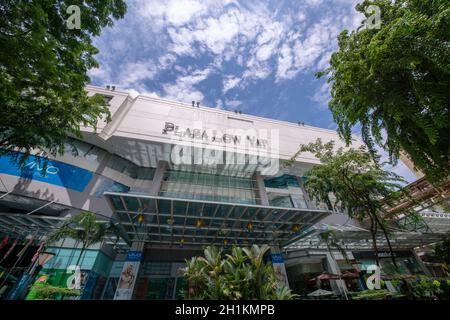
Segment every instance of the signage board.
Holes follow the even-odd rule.
[[[142,260],[143,252],[139,251],[128,251],[125,262],[123,266],[122,271],[119,278],[119,282],[115,293],[114,300],[130,300],[132,297],[134,288],[139,271],[140,265],[140,261]]]
[[[22,167],[15,161],[13,155],[2,155],[0,158],[0,173],[21,177],[25,179],[34,180],[43,182],[63,187],[80,192],[82,193],[93,177],[93,172],[78,167],[57,161],[51,160],[47,160],[46,165],[44,165],[44,159],[30,154]]]
[[[289,288],[289,284],[286,270],[285,266],[284,259],[281,253],[274,253],[276,254],[271,254],[271,257],[272,263],[277,281],[277,285],[279,286],[283,286],[283,285]]]

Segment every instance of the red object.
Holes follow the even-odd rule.
[[[356,279],[360,277],[359,273],[358,272],[354,272],[346,271],[342,276],[342,278],[347,279]]]
[[[336,280],[340,279],[339,275],[333,274],[326,272],[324,272],[317,277],[320,280]]]
[[[36,261],[44,246],[44,243],[42,242],[36,252],[31,260],[32,264],[33,263]]]
[[[1,243],[0,244],[0,250],[4,247],[5,247],[9,240],[10,239],[9,236],[5,236]]]
[[[10,254],[14,249],[16,246],[18,242],[18,241],[19,240],[15,239],[11,246],[0,261],[0,262],[5,260]]]

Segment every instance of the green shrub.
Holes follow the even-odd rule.
[[[53,286],[46,284],[41,284],[34,286],[35,295],[34,299],[47,300],[53,300],[64,297],[73,297],[80,296],[80,290],[75,289],[63,288]]]
[[[270,248],[266,245],[261,247],[254,245],[250,248],[233,247],[231,254],[223,255],[222,251],[216,247],[212,246],[207,247],[204,251],[204,257],[194,257],[186,261],[186,268],[181,269],[188,280],[190,285],[190,291],[184,297],[188,299],[209,299],[218,300],[222,299],[231,300],[248,300],[259,299],[268,300],[272,299],[281,300],[293,299],[296,295],[291,292],[286,286],[280,286],[277,281],[273,267],[271,263],[264,263],[264,257]]]

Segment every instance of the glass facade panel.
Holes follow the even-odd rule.
[[[65,270],[71,265],[75,265],[78,261],[81,251],[80,249],[76,249],[60,248],[52,247],[47,249],[47,251],[52,252],[56,254],[56,256],[43,266],[46,269],[60,269]],[[93,250],[85,250],[80,260],[79,264],[82,270],[89,270],[93,267],[97,257],[99,251]]]
[[[307,204],[303,196],[304,195],[298,194],[291,194],[291,199],[293,203],[295,208],[301,208],[305,209],[307,208]]]
[[[294,206],[289,195],[285,196],[279,196],[269,201],[269,202],[271,206],[280,207],[293,208]]]
[[[134,179],[149,180],[153,179],[156,169],[149,167],[140,167],[134,163],[124,158],[117,155],[112,155],[108,161],[107,167],[126,175]],[[66,154],[70,153],[83,158],[91,162],[100,163],[102,160],[108,153],[107,151],[98,147],[76,139],[71,139],[65,144]]]
[[[102,149],[88,143],[79,140],[73,139],[69,139],[67,143],[65,143],[65,149],[66,153],[70,153],[78,156],[83,157],[87,160],[92,162],[99,163],[104,158],[107,153],[106,151]]]
[[[257,199],[256,184],[254,179],[204,173],[169,170],[165,174],[159,195],[169,197],[211,201],[228,202],[252,204],[257,204]]]
[[[265,179],[264,182],[265,186],[269,188],[278,188],[285,189],[289,187],[300,187],[299,183],[296,176],[290,175],[285,175],[278,177],[269,179]]]

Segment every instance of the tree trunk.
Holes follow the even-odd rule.
[[[392,261],[396,269],[398,270],[398,265],[397,265],[393,250],[391,244],[387,231],[382,223],[379,219],[377,215],[375,213],[374,217],[375,216],[376,221],[381,228],[385,237],[386,238],[390,253]]]
[[[370,227],[372,238],[373,244],[373,248],[375,252],[376,265],[379,266],[380,266],[378,254],[378,250],[376,238],[376,234],[377,230],[376,225],[375,225],[372,217],[370,216],[371,223],[371,227]]]
[[[77,261],[76,265],[78,266],[82,257],[83,254],[86,248],[84,243],[83,242],[82,248],[80,252],[80,254],[77,260]],[[81,265],[80,267],[80,272],[81,270]]]

